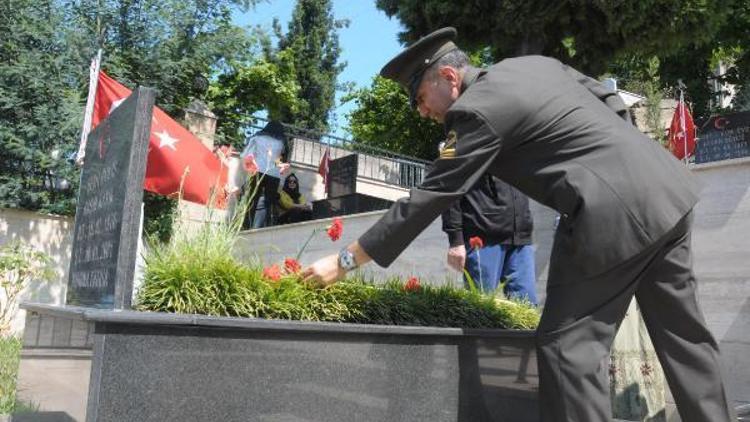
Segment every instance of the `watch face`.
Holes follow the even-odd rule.
[[[342,249],[339,254],[339,264],[343,269],[348,270],[355,269],[356,265],[353,254],[349,251],[345,249]]]

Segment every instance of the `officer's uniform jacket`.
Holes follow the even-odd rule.
[[[519,246],[532,244],[533,220],[530,211],[528,198],[511,186],[496,177],[486,173],[472,189],[468,191],[464,197],[457,201],[446,211],[442,215],[442,229],[447,234],[449,243],[451,247],[462,245],[472,237],[477,236],[481,237],[485,244],[497,244]]]
[[[455,143],[455,154],[445,154],[436,161],[420,186],[412,190],[409,197],[397,201],[385,215],[358,240],[368,255],[381,266],[388,266],[426,226],[471,188],[487,172],[496,175],[533,199],[558,211],[561,216],[553,247],[548,285],[597,275],[639,253],[669,231],[698,201],[698,190],[688,170],[661,146],[641,133],[625,117],[628,111],[615,92],[553,59],[539,56],[528,56],[504,60],[485,70],[469,69],[465,75],[462,93],[447,112],[445,122],[448,144]]]

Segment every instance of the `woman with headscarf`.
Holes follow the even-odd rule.
[[[295,174],[291,173],[286,179],[281,190],[279,192],[279,202],[280,214],[278,220],[278,224],[284,224],[304,221],[312,219],[312,210],[306,199],[299,190],[299,181]]]

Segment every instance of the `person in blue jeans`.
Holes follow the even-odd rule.
[[[534,248],[532,242],[533,221],[529,208],[528,198],[517,190],[493,176],[487,174],[481,178],[473,188],[442,215],[443,230],[448,235],[449,245],[447,259],[448,265],[459,271],[466,269],[478,289],[486,293],[494,293],[502,280],[504,281],[503,292],[506,297],[525,300],[537,306]],[[475,237],[479,237],[484,245],[480,248],[473,248],[468,242]],[[468,280],[464,274],[464,282],[468,286]]]

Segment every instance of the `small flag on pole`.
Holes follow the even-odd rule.
[[[685,104],[682,90],[680,94],[680,99],[674,113],[668,134],[669,149],[678,159],[687,161],[689,156],[692,155],[695,149],[695,141],[696,129],[690,112]]]
[[[326,149],[321,159],[318,170],[318,173],[323,177],[324,191],[326,194],[328,191],[328,177],[330,161],[330,147],[326,147]]]

